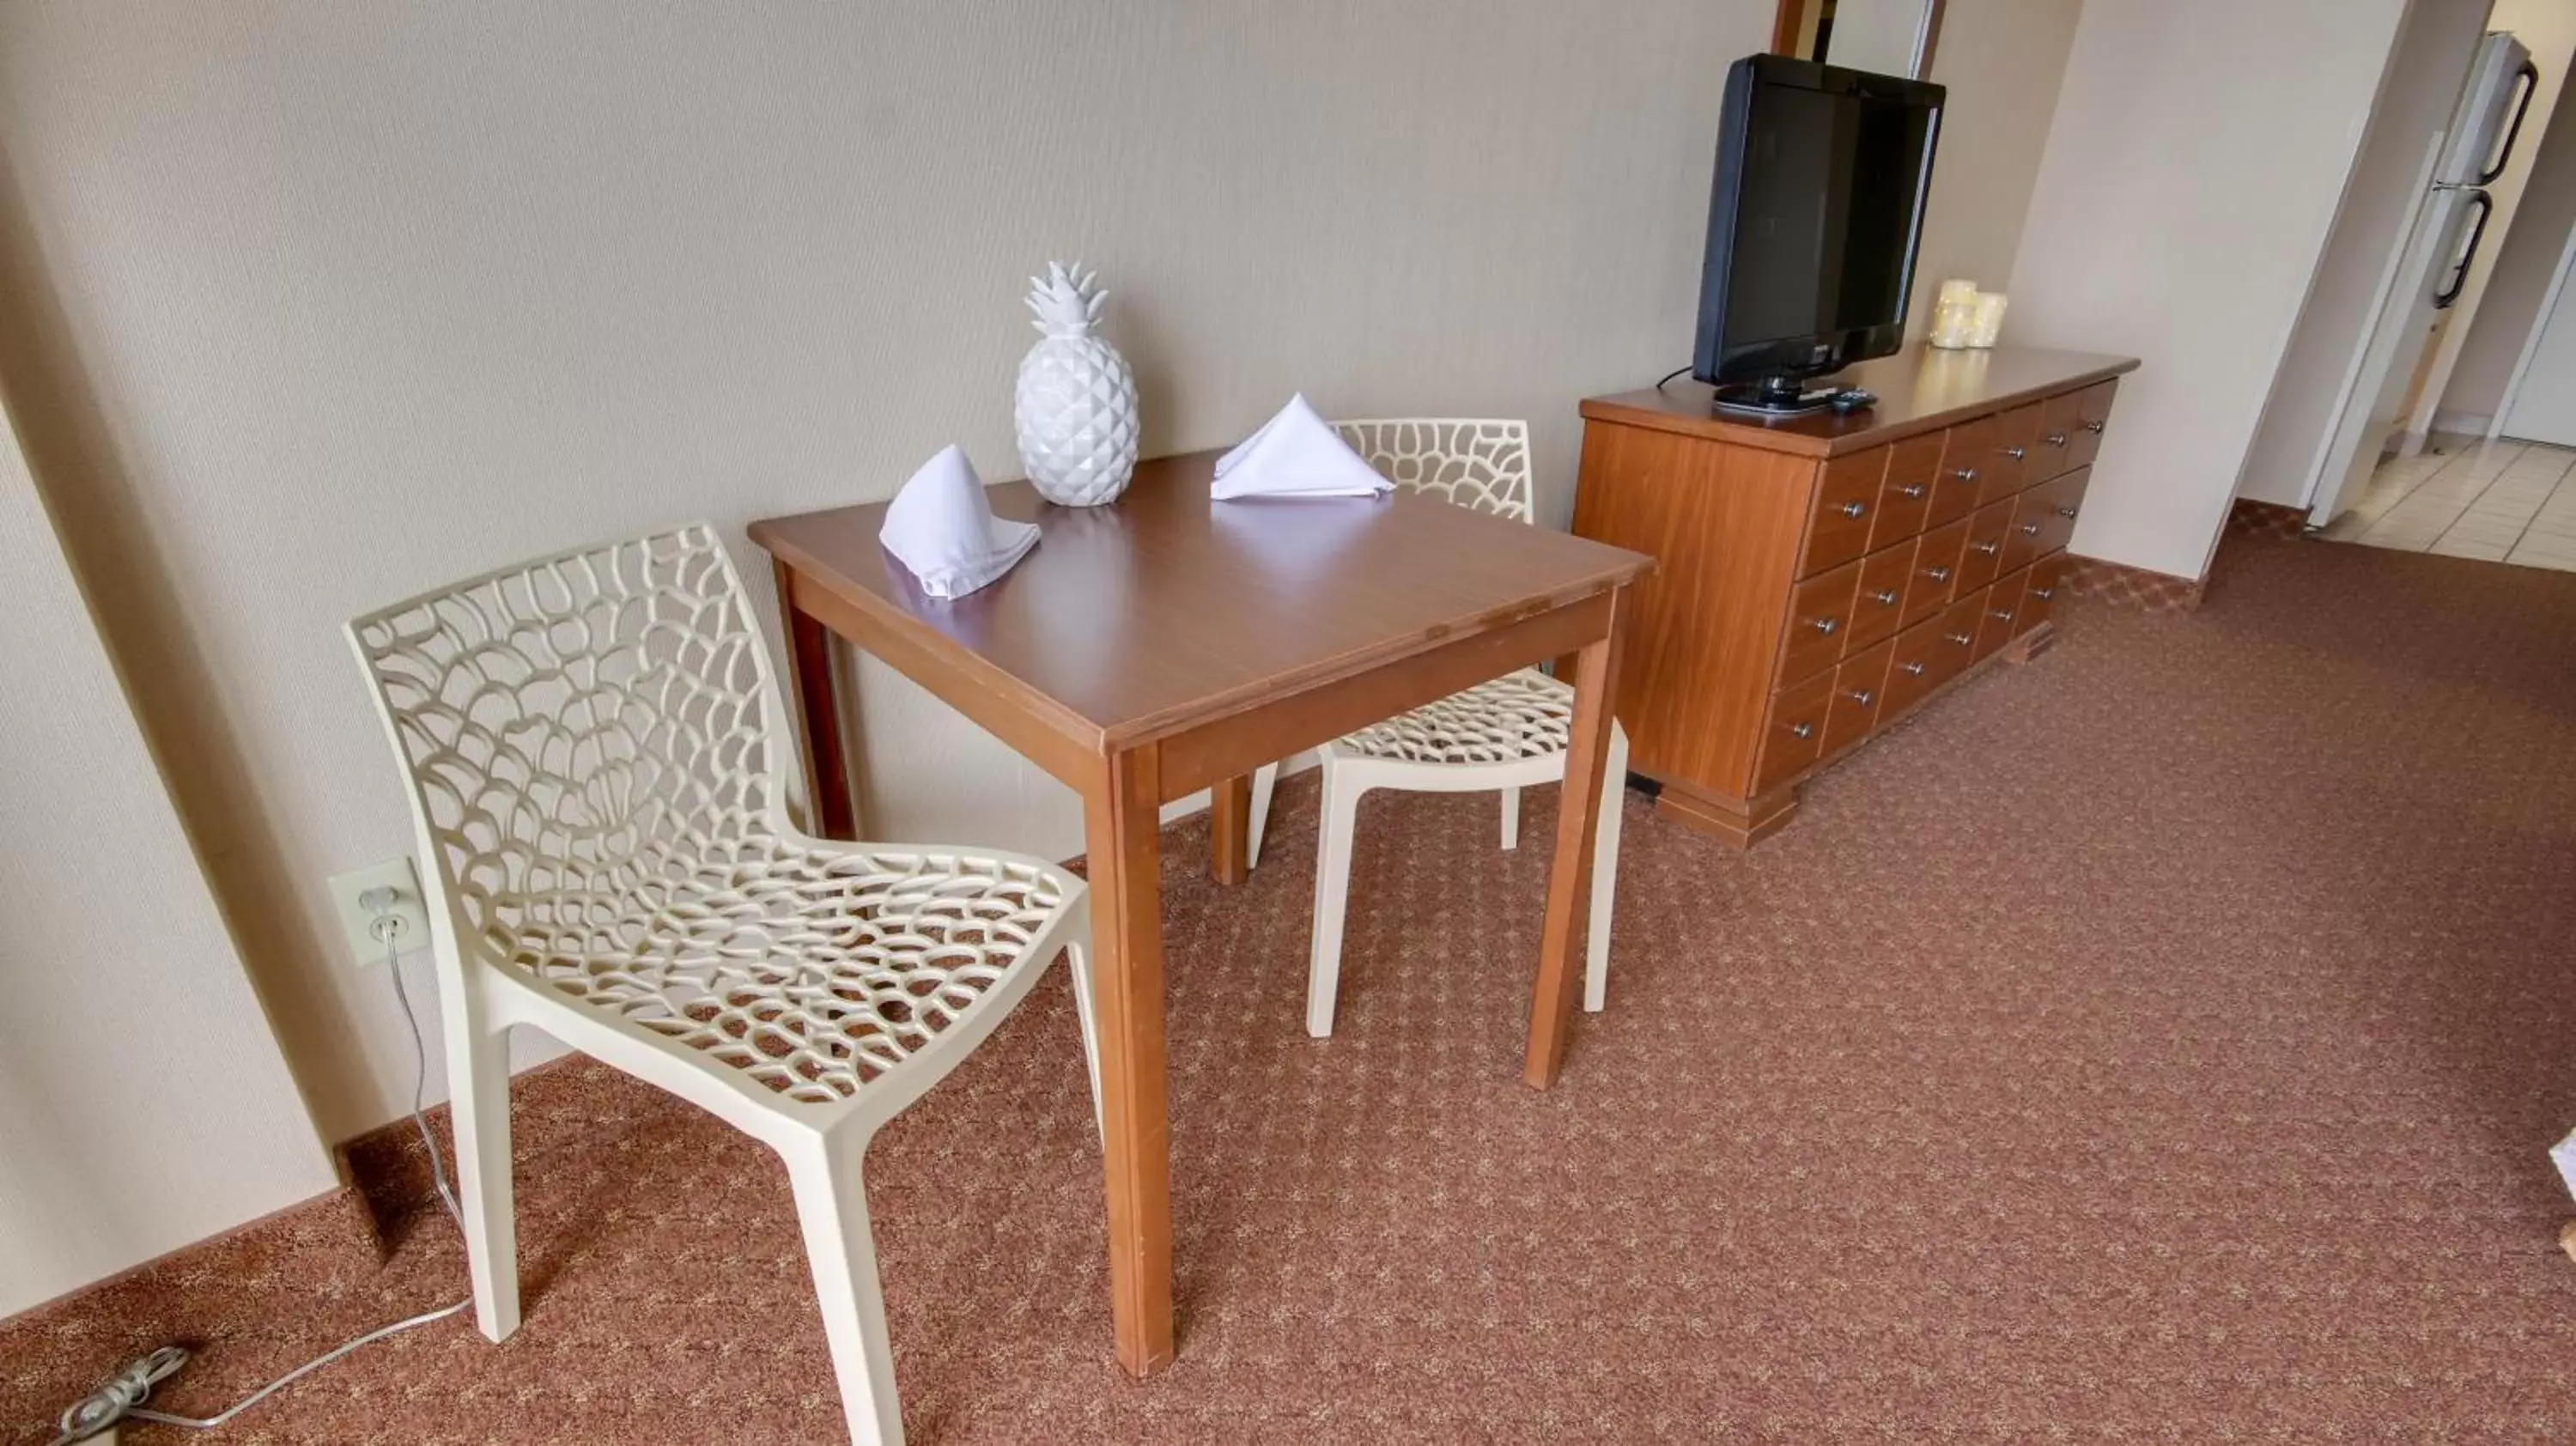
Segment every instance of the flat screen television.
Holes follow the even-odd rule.
[[[1704,263],[1693,376],[1717,387],[1719,406],[1794,413],[1822,407],[1833,393],[1806,391],[1804,381],[1861,360],[1893,353],[1900,347],[1945,90],[1938,85],[1769,54],[1738,60],[1728,74]]]

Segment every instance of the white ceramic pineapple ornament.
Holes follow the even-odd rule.
[[[1029,480],[1044,497],[1062,505],[1087,506],[1113,502],[1129,484],[1138,452],[1139,433],[1133,373],[1122,355],[1094,332],[1107,293],[1097,287],[1093,272],[1051,261],[1045,278],[1032,278],[1027,300],[1042,338],[1023,358],[1017,376],[1015,418],[1020,455]]]

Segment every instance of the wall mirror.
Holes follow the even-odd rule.
[[[1921,79],[1928,77],[1943,10],[1943,0],[1779,0],[1771,52],[1852,69]]]

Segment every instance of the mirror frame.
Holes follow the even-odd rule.
[[[1929,78],[1945,6],[1945,0],[1920,0],[1921,7],[1908,77],[1920,80]],[[1807,7],[1821,0],[1778,0],[1769,53],[1794,56]]]

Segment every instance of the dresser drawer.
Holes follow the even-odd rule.
[[[1828,671],[1797,685],[1780,690],[1772,696],[1749,796],[1764,794],[1812,766],[1820,756],[1833,692],[1834,672]]]
[[[1797,576],[1810,577],[1861,557],[1868,547],[1882,481],[1891,449],[1882,447],[1830,460],[1822,467]]]
[[[1795,683],[1833,664],[1842,654],[1845,635],[1851,625],[1853,603],[1861,564],[1851,563],[1794,586],[1780,651],[1781,661],[1774,681],[1783,685]]]
[[[2089,435],[2082,428],[2083,392],[2072,391],[2048,398],[2043,402],[2036,445],[2032,448],[2029,480],[2035,483],[2060,475],[2078,465],[2074,455],[2077,437]]]
[[[2027,632],[2050,620],[2053,615],[2054,602],[2062,595],[2063,580],[2068,564],[2068,554],[2058,550],[2041,557],[2032,565],[2022,605],[2019,631]]]
[[[1883,642],[1845,661],[1836,668],[1821,755],[1830,758],[1867,737],[1874,730],[1884,702],[1885,685],[1893,642]]]
[[[1945,484],[1952,490],[1949,498],[1936,497],[1935,522],[1951,521],[1976,507],[1981,490],[1992,485],[2001,456],[1998,449],[1999,419],[1992,415],[1951,426],[1946,432],[1942,467]]]
[[[1878,716],[1891,720],[1911,708],[1940,683],[1950,646],[1943,641],[1937,616],[1903,630],[1891,644],[1890,664]]]
[[[1925,527],[1944,446],[1943,434],[1932,433],[1903,440],[1889,448],[1889,461],[1881,486],[1871,537],[1871,550],[1876,551],[1920,533]]]
[[[1933,687],[1948,682],[1967,668],[1974,660],[1974,651],[1989,589],[1979,588],[1967,597],[1953,603],[1931,624],[1939,642],[1934,651],[1935,665],[1932,671]]]
[[[2105,381],[2076,392],[2074,428],[2067,448],[2069,465],[2088,466],[2096,459],[2117,386],[2116,381]]]
[[[2042,403],[2031,403],[2003,413],[1997,418],[1995,455],[1990,476],[1981,477],[1978,502],[1981,506],[2021,490],[2041,479],[2038,463],[2034,460],[2043,409]]]
[[[2056,511],[2063,505],[2060,482],[2051,482],[2029,490],[2013,500],[2013,514],[1999,568],[2003,572],[2014,572],[2031,564],[2040,554],[2063,546],[2065,530],[2071,529],[2071,520],[2059,518]],[[2069,476],[2080,479],[2086,474],[2080,472]]]
[[[1870,554],[1862,561],[1843,650],[1848,657],[1892,636],[1900,627],[1906,607],[1907,590],[1912,581],[1917,539],[1908,539]]]
[[[2009,573],[1988,590],[1979,621],[1974,657],[1981,660],[1997,651],[2021,631],[2019,616],[2029,572],[2024,569]]]
[[[1976,508],[1979,486],[1990,470],[1994,432],[1990,420],[1950,428],[1944,435],[1944,449],[1935,480],[1926,521],[1927,527],[1939,527],[1966,516]]]
[[[2017,499],[2013,540],[2028,544],[2023,555],[2026,561],[2065,547],[2071,538],[2089,482],[2090,467],[2073,471],[2032,489]],[[2035,526],[2036,532],[2023,530]]]
[[[2007,498],[1981,509],[1969,519],[1966,546],[1963,553],[1954,594],[1988,585],[1999,573],[2006,540],[2011,533],[2012,520],[2019,499]]]
[[[1930,618],[1951,602],[1969,527],[1965,519],[1925,534],[1918,542],[1902,612],[1901,626],[1911,627]]]

